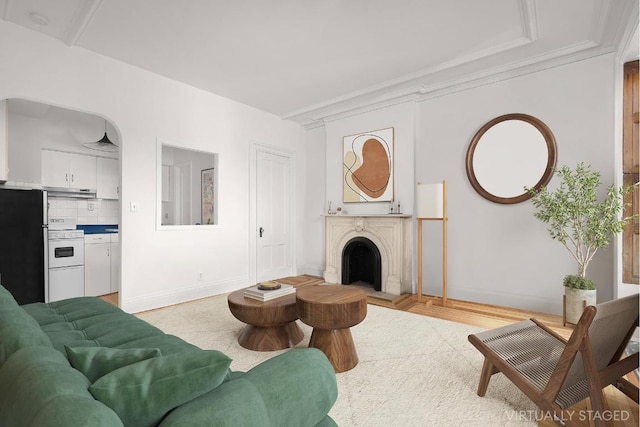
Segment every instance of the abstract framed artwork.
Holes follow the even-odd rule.
[[[364,202],[388,202],[393,201],[393,161],[394,127],[378,130],[343,137],[343,203]]]
[[[201,170],[201,209],[202,213],[201,218],[202,224],[215,224],[215,205],[214,168]]]

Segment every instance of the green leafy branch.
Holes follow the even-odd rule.
[[[622,232],[625,226],[634,216],[620,218],[621,214],[626,205],[623,198],[635,187],[631,186],[616,188],[612,186],[608,187],[605,201],[599,202],[597,196],[597,190],[601,184],[599,171],[591,170],[591,166],[580,162],[574,170],[566,166],[555,170],[556,175],[561,178],[560,186],[554,191],[549,191],[546,186],[537,191],[531,188],[525,188],[532,196],[532,202],[536,210],[535,217],[549,225],[548,231],[553,240],[557,240],[569,251],[578,264],[578,275],[581,279],[586,277],[587,266],[599,249],[607,247],[612,236]]]

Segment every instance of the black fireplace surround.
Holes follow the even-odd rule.
[[[345,246],[342,255],[342,284],[346,285],[358,282],[363,282],[371,286],[377,291],[381,291],[381,257],[380,252],[376,245],[370,240],[364,237],[355,237],[348,242]]]

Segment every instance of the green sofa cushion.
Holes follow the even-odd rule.
[[[197,347],[177,337],[168,335],[157,328],[132,315],[126,313],[109,303],[94,297],[82,297],[45,304],[37,303],[23,305],[24,310],[38,322],[43,330],[49,337],[54,347],[65,354],[65,346],[74,347],[103,347],[124,349],[129,348],[159,348],[163,356],[191,349],[196,351]]]
[[[7,289],[0,285],[0,366],[15,352],[23,347],[34,346],[53,346],[50,340],[47,336],[40,328],[38,322],[34,319],[18,305],[12,295]]]
[[[295,349],[266,361],[249,370],[242,378],[251,382],[263,397],[272,426],[314,426],[327,414],[337,399],[338,393],[334,369],[323,352],[314,348]],[[299,405],[294,413],[289,412],[291,396],[308,396],[297,400]],[[290,393],[276,393],[270,392],[277,381],[280,389],[287,390]],[[313,379],[313,381],[303,381],[304,377]]]
[[[0,425],[13,427],[30,426],[46,427],[51,426],[75,426],[110,427],[123,426],[116,413],[94,398],[87,389],[90,383],[86,377],[71,367],[63,354],[51,347],[38,347],[34,346],[20,349],[11,356],[0,369]]]
[[[179,353],[150,359],[123,367],[103,376],[90,386],[89,390],[94,397],[107,405],[117,413],[125,426],[145,427],[157,425],[169,411],[193,399],[218,387],[228,376],[231,359],[219,351],[211,350],[198,350]]]
[[[0,367],[15,352],[21,348],[33,346],[46,346],[51,347],[52,343],[46,334],[41,329],[36,321],[30,316],[18,305],[6,300],[0,303]]]
[[[19,306],[7,305],[2,305],[0,308],[0,325],[4,326],[7,325],[23,325],[27,324],[36,327],[40,328],[39,323],[28,314]]]
[[[291,350],[263,362],[244,374],[234,373],[231,381],[226,382],[210,392],[171,411],[162,422],[161,427],[182,427],[205,426],[228,427],[244,426],[259,427],[293,427],[336,426],[327,415],[337,398],[337,388],[334,369],[323,352],[313,348]]]
[[[259,391],[248,381],[240,378],[232,381],[226,382],[210,392],[171,411],[163,421],[160,427],[189,427],[198,426],[233,427],[240,426],[263,427],[281,427],[272,425],[269,418],[264,415],[268,412]]]
[[[14,305],[18,305],[11,293],[5,288],[4,287],[0,285],[0,305],[10,304]]]
[[[70,347],[66,346],[65,348],[68,359],[71,365],[82,373],[93,383],[101,377],[115,370],[128,365],[152,358],[161,356],[160,350],[156,348],[144,349],[116,349],[101,347]]]

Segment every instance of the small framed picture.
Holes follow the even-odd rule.
[[[201,170],[201,212],[202,210],[201,218],[202,224],[215,224],[215,173],[215,168]]]

